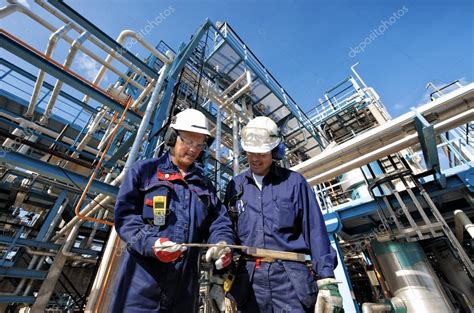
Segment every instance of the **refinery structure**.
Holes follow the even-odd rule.
[[[27,38],[17,38],[14,29],[1,29],[0,88],[0,312],[107,312],[117,266],[126,244],[121,242],[113,228],[114,201],[125,173],[135,160],[159,156],[164,150],[163,137],[171,116],[187,108],[195,108],[203,112],[211,122],[214,141],[202,159],[202,168],[222,195],[229,180],[248,166],[238,144],[240,129],[255,116],[270,116],[280,127],[286,150],[281,165],[301,173],[313,187],[339,260],[336,275],[347,312],[474,312],[474,225],[474,83],[464,84],[456,81],[446,86],[430,86],[432,100],[392,120],[379,95],[357,72],[357,64],[347,69],[347,76],[328,88],[311,110],[304,112],[228,23],[205,20],[188,41],[178,47],[170,47],[164,41],[154,42],[131,30],[125,30],[116,38],[112,38],[70,6],[59,0],[35,0],[33,9],[11,0],[0,9],[0,19],[20,15],[51,34],[41,46],[32,46]],[[70,68],[79,52],[100,64],[100,70],[91,81]],[[54,52],[59,43],[69,45],[66,58],[56,58]],[[138,58],[133,50],[139,46],[147,51],[147,58]],[[207,295],[203,291],[203,313],[214,310],[205,305]],[[114,83],[103,83],[106,75]]]

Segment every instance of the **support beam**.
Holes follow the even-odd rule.
[[[72,184],[79,188],[83,188],[87,185],[89,178],[59,167],[49,163],[44,162],[22,154],[11,151],[3,154],[0,158],[0,163],[5,163],[6,166],[16,166],[39,174],[44,176],[64,182],[68,184]],[[102,193],[115,198],[118,192],[118,188],[102,182],[94,180],[91,187],[90,192]]]
[[[445,176],[441,172],[439,158],[437,148],[436,136],[434,126],[429,123],[421,114],[417,113],[414,118],[415,122],[415,127],[417,131],[419,140],[427,169],[432,170],[436,171],[435,178],[444,189],[446,186],[446,180]]]
[[[41,280],[45,278],[47,274],[47,271],[34,270],[23,268],[8,268],[0,267],[0,277],[1,277],[24,278],[37,280]]]
[[[0,30],[0,47],[5,49],[20,58],[46,72],[56,78],[76,89],[115,111],[121,113],[125,110],[123,106],[108,95],[93,86],[88,82],[83,80],[60,66],[50,61],[41,53],[37,51],[34,51],[25,46],[12,36],[8,34],[3,30]],[[128,119],[135,123],[140,123],[142,117],[138,114],[132,111],[127,111],[126,115]]]
[[[16,246],[29,247],[33,247],[46,250],[53,250],[57,251],[61,245],[52,243],[39,241],[38,240],[19,238],[16,239],[8,236],[0,235],[0,244],[10,245],[14,242]],[[97,256],[99,252],[98,251],[80,248],[71,247],[71,252],[79,254],[84,254],[88,255]]]

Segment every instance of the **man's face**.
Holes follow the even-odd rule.
[[[182,170],[186,170],[196,159],[199,155],[201,151],[205,148],[205,135],[186,131],[179,131],[175,145],[171,152],[172,161],[176,166]]]
[[[272,164],[272,154],[271,152],[263,153],[255,153],[247,152],[247,157],[250,167],[251,171],[255,174],[261,176],[265,176],[270,170],[270,168]]]

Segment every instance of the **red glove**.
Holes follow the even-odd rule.
[[[226,246],[228,244],[224,241],[220,241],[222,242],[217,243],[222,246],[216,246],[209,248],[205,256],[206,262],[210,262],[212,260],[216,260],[215,263],[216,269],[219,270],[228,266],[229,266],[232,260],[232,253],[230,248]]]
[[[167,263],[172,262],[176,260],[180,257],[183,252],[187,250],[187,247],[181,245],[169,240],[168,238],[159,238],[155,243],[153,247],[155,255],[161,262]]]

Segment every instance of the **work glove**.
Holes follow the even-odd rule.
[[[180,257],[183,252],[187,250],[187,247],[181,245],[169,240],[168,238],[159,238],[155,243],[153,247],[155,255],[161,262],[167,263],[172,262],[176,260]]]
[[[343,308],[342,299],[338,289],[337,282],[334,278],[327,278],[321,279],[316,281],[319,291],[315,308],[315,313],[340,313],[344,312]]]
[[[228,244],[224,241],[222,241],[217,243],[217,245],[222,245],[220,246],[214,246],[208,249],[205,256],[205,261],[208,262],[215,260],[215,265],[217,270],[219,270],[228,266],[229,266],[232,260],[232,253],[230,248],[226,246],[224,246]]]

